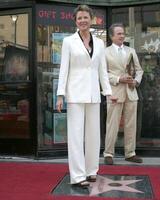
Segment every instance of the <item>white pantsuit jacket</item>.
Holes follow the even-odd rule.
[[[79,36],[78,31],[72,35],[63,39],[62,50],[61,64],[59,78],[59,82],[58,86],[57,95],[61,95],[65,96],[68,103],[99,103],[101,99],[100,98],[100,83],[101,85],[103,95],[109,95],[112,93],[108,78],[108,75],[106,69],[105,53],[103,41],[93,36],[93,54],[91,58],[80,37]]]

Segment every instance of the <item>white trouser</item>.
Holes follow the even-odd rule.
[[[69,161],[70,179],[71,184],[77,183],[86,179],[86,176],[92,175],[96,175],[99,168],[99,164],[100,142],[100,104],[98,103],[92,104],[94,103],[83,104],[85,103],[68,103],[67,106],[67,118],[68,140],[68,157]],[[85,154],[84,152],[85,149]]]

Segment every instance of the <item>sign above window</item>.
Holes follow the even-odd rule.
[[[60,6],[39,4],[36,8],[36,14],[37,24],[46,25],[63,25],[67,26],[67,25],[71,26],[75,26],[75,23],[73,19],[73,14],[75,7],[67,6],[68,7]],[[95,16],[93,20],[93,26],[100,26],[105,27],[106,23],[106,21],[105,14],[106,16],[105,10],[99,9],[95,8],[97,9],[92,8],[95,14]]]

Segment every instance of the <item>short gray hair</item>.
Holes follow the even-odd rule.
[[[109,35],[111,38],[114,34],[114,30],[116,27],[120,27],[124,29],[122,30],[125,30],[125,28],[123,24],[121,23],[116,23],[112,24],[109,28]]]

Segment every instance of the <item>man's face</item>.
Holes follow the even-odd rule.
[[[124,29],[121,27],[115,27],[113,32],[113,36],[111,38],[113,43],[119,46],[121,46],[123,44],[125,37]]]

